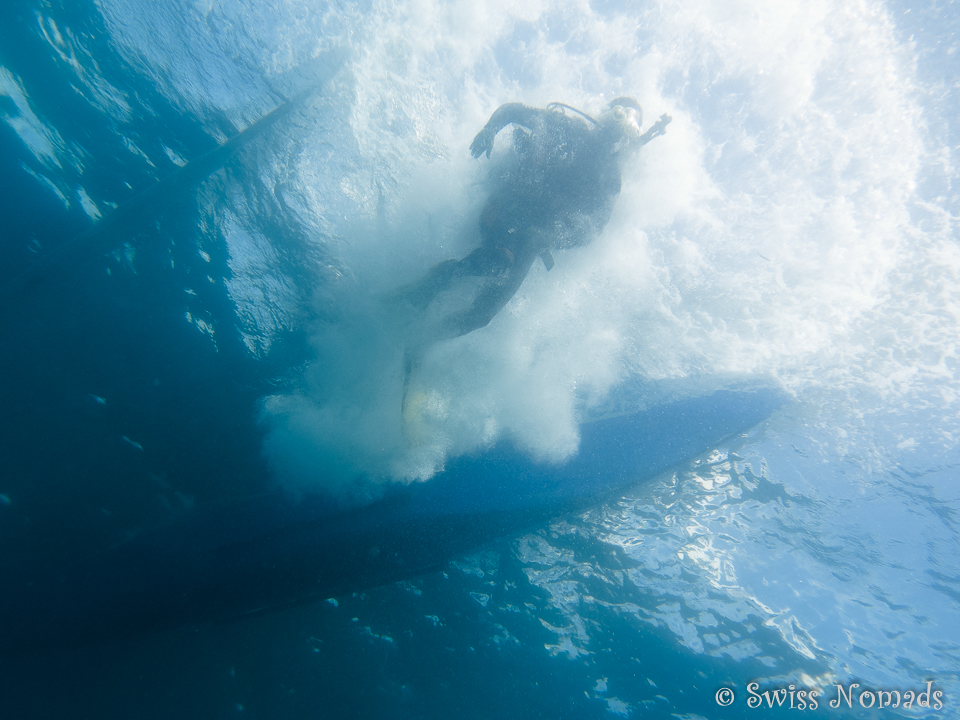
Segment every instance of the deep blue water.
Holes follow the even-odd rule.
[[[357,476],[381,482],[425,481],[449,459],[507,437],[545,463],[575,451],[579,413],[608,401],[623,380],[714,387],[728,377],[775,376],[796,398],[751,436],[717,448],[615,502],[484,549],[422,578],[239,622],[194,626],[111,644],[0,661],[0,717],[477,717],[755,717],[745,703],[747,681],[830,689],[853,682],[879,690],[941,688],[946,709],[905,716],[954,717],[960,704],[960,570],[958,540],[960,250],[957,243],[957,11],[952,3],[839,5],[550,3],[529,10],[496,3],[409,7],[401,3],[9,2],[0,10],[0,289],[4,287],[0,395],[5,418],[0,440],[0,577],[14,583],[89,555],[191,507],[284,485],[295,492],[325,481],[338,493]],[[663,111],[675,120],[628,174],[612,223],[592,246],[557,254],[555,269],[535,268],[519,294],[488,328],[435,349],[422,365],[416,438],[396,422],[402,376],[395,328],[376,300],[444,259],[475,247],[485,168],[465,148],[499,103],[563,101],[597,113],[605,100],[628,92],[645,105],[646,127]],[[163,194],[142,216],[47,265],[43,259],[180,165],[217,147],[316,77],[302,68],[331,50],[342,53],[342,68],[296,111],[195,188]],[[719,687],[734,687],[738,701],[721,711],[714,697]]]

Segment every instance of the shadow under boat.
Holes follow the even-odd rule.
[[[171,521],[99,553],[57,574],[6,590],[0,604],[0,649],[8,654],[98,642],[198,622],[233,618],[356,591],[423,574],[494,539],[517,534],[609,499],[758,425],[787,400],[787,394],[774,383],[755,380],[691,395],[664,396],[640,410],[618,410],[583,425],[578,455],[562,465],[536,463],[505,440],[482,454],[454,459],[443,472],[426,482],[390,487],[383,498],[367,506],[341,510],[332,500],[309,494],[296,499],[282,493],[268,493],[186,511]]]

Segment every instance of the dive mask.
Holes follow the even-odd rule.
[[[602,127],[614,131],[616,139],[612,152],[618,152],[627,148],[641,138],[642,113],[639,105],[630,98],[614,100],[610,107],[599,117],[599,123]],[[629,100],[629,104],[622,104],[624,100]]]

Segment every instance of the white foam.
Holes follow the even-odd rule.
[[[304,62],[326,48],[345,44],[351,52],[344,73],[312,111],[316,123],[305,132],[280,128],[277,134],[298,139],[294,158],[279,140],[276,166],[258,168],[266,192],[279,191],[317,242],[334,257],[335,279],[318,290],[313,334],[318,356],[295,393],[266,400],[266,415],[275,424],[267,445],[280,473],[298,485],[323,483],[352,484],[358,479],[425,479],[447,459],[508,436],[539,459],[559,462],[577,449],[577,414],[631,372],[654,378],[729,372],[769,372],[812,400],[810,404],[847,436],[883,407],[938,408],[930,431],[946,443],[957,437],[958,261],[953,220],[942,199],[921,197],[920,186],[944,186],[953,172],[948,148],[927,135],[911,56],[881,3],[668,1],[647,9],[591,3],[377,3],[370,13],[319,3],[247,2],[140,12],[134,0],[106,0],[101,4],[115,43],[178,103],[206,116],[211,105],[248,121],[276,103],[263,80]],[[482,331],[430,348],[415,378],[418,401],[415,432],[403,429],[399,407],[405,320],[374,298],[420,276],[438,260],[462,256],[478,243],[477,221],[487,160],[473,161],[466,152],[473,135],[499,104],[517,100],[538,106],[557,99],[594,113],[619,94],[634,94],[645,108],[647,126],[665,111],[674,121],[625,175],[621,198],[604,236],[587,248],[555,254],[557,265],[549,274],[537,265],[513,301]],[[893,443],[909,454],[929,443],[911,433]],[[267,326],[283,308],[258,314]],[[249,48],[241,64],[234,48]]]

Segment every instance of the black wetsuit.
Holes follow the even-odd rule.
[[[559,111],[537,109],[514,103],[500,106],[470,147],[474,157],[490,153],[496,134],[506,126],[514,123],[513,151],[490,171],[493,188],[480,216],[481,246],[461,260],[451,260],[438,264],[406,294],[409,300],[424,309],[438,293],[448,288],[457,278],[468,276],[487,278],[469,308],[443,318],[432,339],[437,340],[461,336],[488,324],[518,290],[536,258],[542,255],[549,268],[553,263],[548,251],[587,244],[606,225],[620,189],[620,159],[614,151],[615,140],[583,119],[570,117]]]

